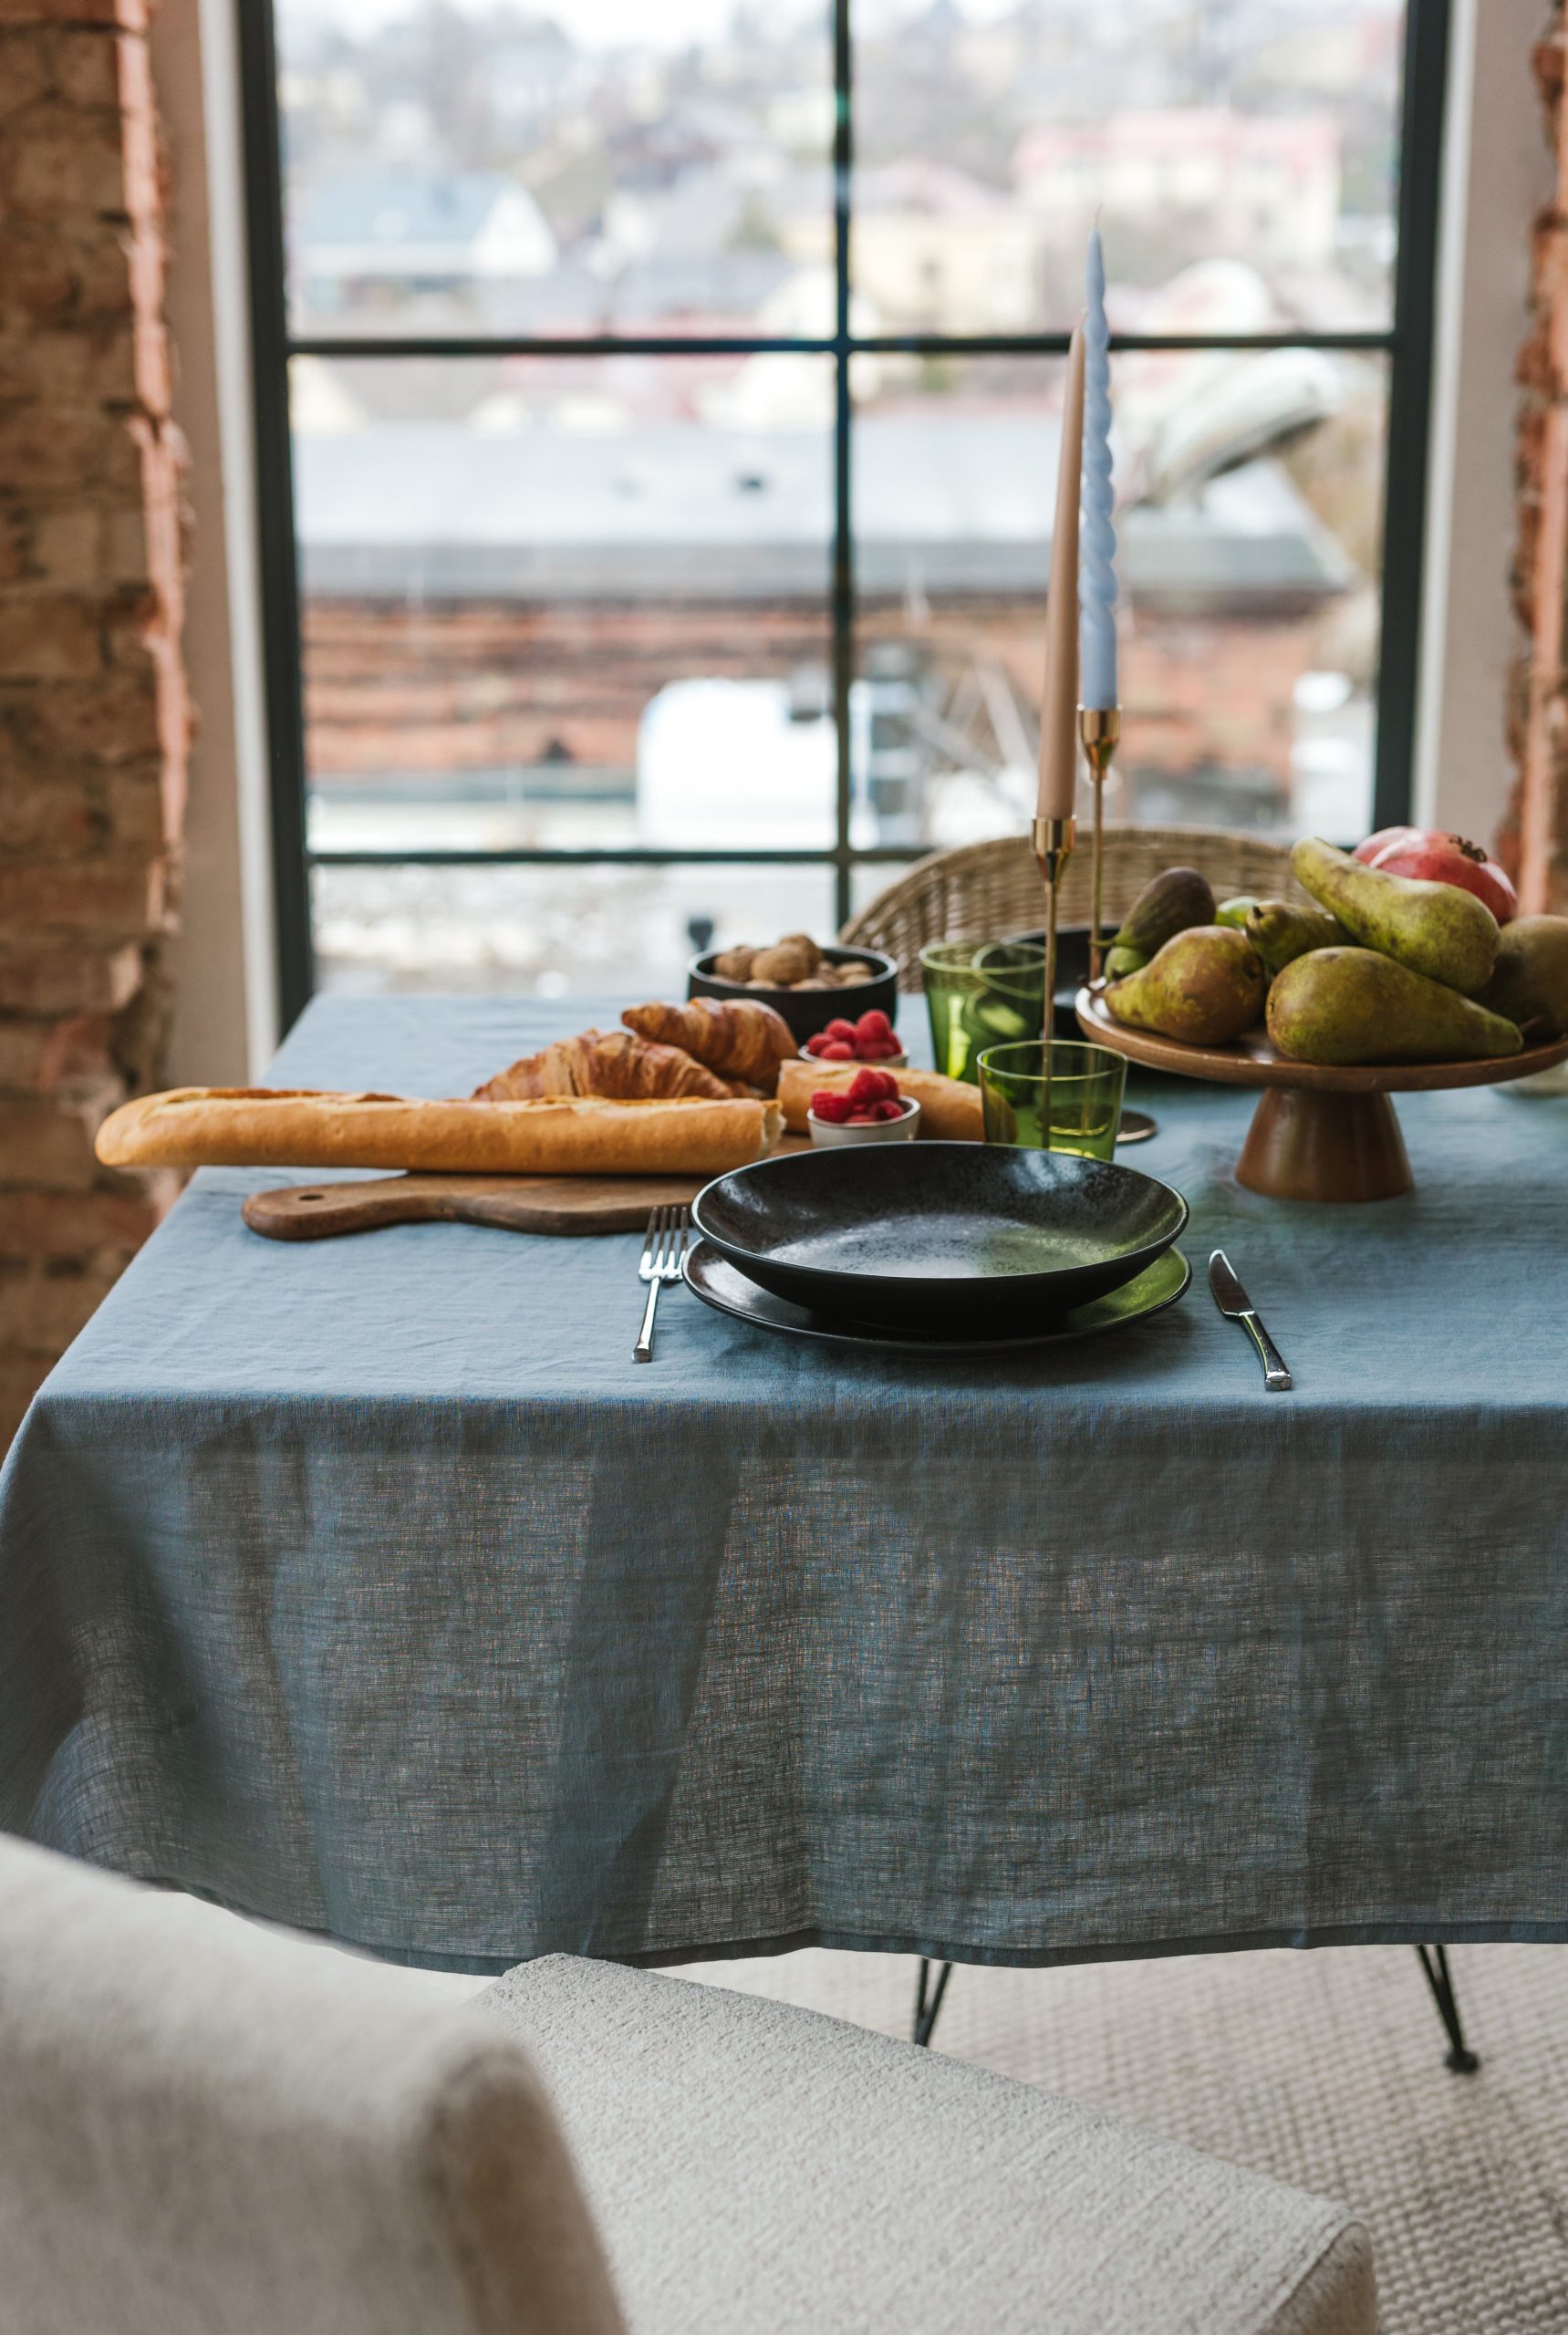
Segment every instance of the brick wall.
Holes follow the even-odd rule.
[[[738,621],[733,605],[685,598],[636,607],[483,601],[421,606],[317,597],[305,602],[306,709],[311,771],[329,778],[524,767],[560,752],[580,765],[632,769],[641,718],[659,689],[682,676],[778,680],[805,666],[826,677],[830,652],[821,600],[759,604]],[[1175,773],[1209,769],[1272,774],[1282,794],[1290,785],[1293,685],[1315,660],[1316,622],[1310,608],[1272,616],[1177,616],[1142,610],[1123,635],[1127,702],[1121,758],[1124,768]],[[918,646],[951,681],[972,665],[1005,671],[1025,709],[1037,700],[1042,633],[1039,595],[1024,598],[937,603],[919,624],[873,600],[862,604],[859,641],[867,656],[884,639]]]
[[[1525,638],[1512,674],[1508,713],[1509,742],[1516,775],[1511,800],[1498,842],[1499,853],[1515,874],[1525,911],[1568,911],[1568,640],[1563,605],[1568,589],[1568,110],[1564,105],[1565,26],[1563,0],[1556,0],[1533,62],[1546,136],[1558,165],[1553,206],[1537,221],[1532,239],[1532,327],[1519,358],[1521,396],[1516,448],[1518,528],[1513,579],[1515,607]]]
[[[175,887],[189,721],[182,659],[181,442],[169,417],[169,357],[161,318],[164,189],[142,0],[0,0],[0,1450],[41,1376],[81,1325],[168,1201],[167,1190],[99,1170],[91,1154],[95,1126],[131,1088],[155,1082],[166,1018],[160,960]]]

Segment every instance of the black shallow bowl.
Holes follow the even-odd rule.
[[[863,949],[831,946],[823,948],[822,955],[834,963],[858,962],[872,967],[875,978],[866,983],[827,990],[757,989],[720,978],[711,970],[716,951],[694,957],[688,966],[688,998],[705,996],[722,1000],[754,999],[770,1005],[781,1014],[799,1045],[823,1030],[831,1020],[843,1016],[852,1021],[869,1010],[879,1009],[895,1023],[898,1006],[897,960],[885,955]]]
[[[910,1146],[850,1147],[782,1156],[733,1171],[706,1185],[692,1206],[693,1221],[701,1234],[758,1285],[799,1306],[881,1326],[963,1336],[1028,1328],[1108,1293],[1147,1269],[1176,1240],[1188,1219],[1187,1204],[1172,1188],[1130,1168],[1044,1150],[931,1141]]]

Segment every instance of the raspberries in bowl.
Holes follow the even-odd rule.
[[[867,1066],[860,1069],[846,1087],[819,1089],[811,1096],[808,1121],[813,1144],[826,1147],[852,1143],[912,1140],[919,1127],[919,1102],[900,1095],[896,1077],[889,1072]]]
[[[886,1012],[873,1008],[855,1021],[837,1017],[805,1043],[803,1051],[807,1057],[819,1061],[841,1063],[854,1061],[903,1066],[907,1060]]]

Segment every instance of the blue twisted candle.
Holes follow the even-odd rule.
[[[1080,575],[1081,626],[1081,702],[1087,708],[1110,711],[1118,703],[1113,469],[1109,437],[1112,417],[1109,387],[1108,328],[1105,306],[1106,279],[1101,239],[1097,228],[1092,233],[1086,259],[1085,373],[1083,470],[1083,528]]]

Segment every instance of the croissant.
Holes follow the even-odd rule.
[[[721,1079],[676,1046],[656,1043],[625,1031],[588,1032],[553,1043],[533,1056],[524,1058],[474,1091],[473,1100],[512,1101],[550,1096],[592,1096],[618,1100],[649,1100],[689,1096],[724,1100],[738,1092],[734,1084]]]
[[[781,1062],[797,1054],[797,1045],[784,1018],[771,1006],[754,1000],[723,1001],[698,997],[684,1004],[649,1003],[625,1009],[621,1021],[645,1039],[677,1047],[719,1074],[774,1091]]]

